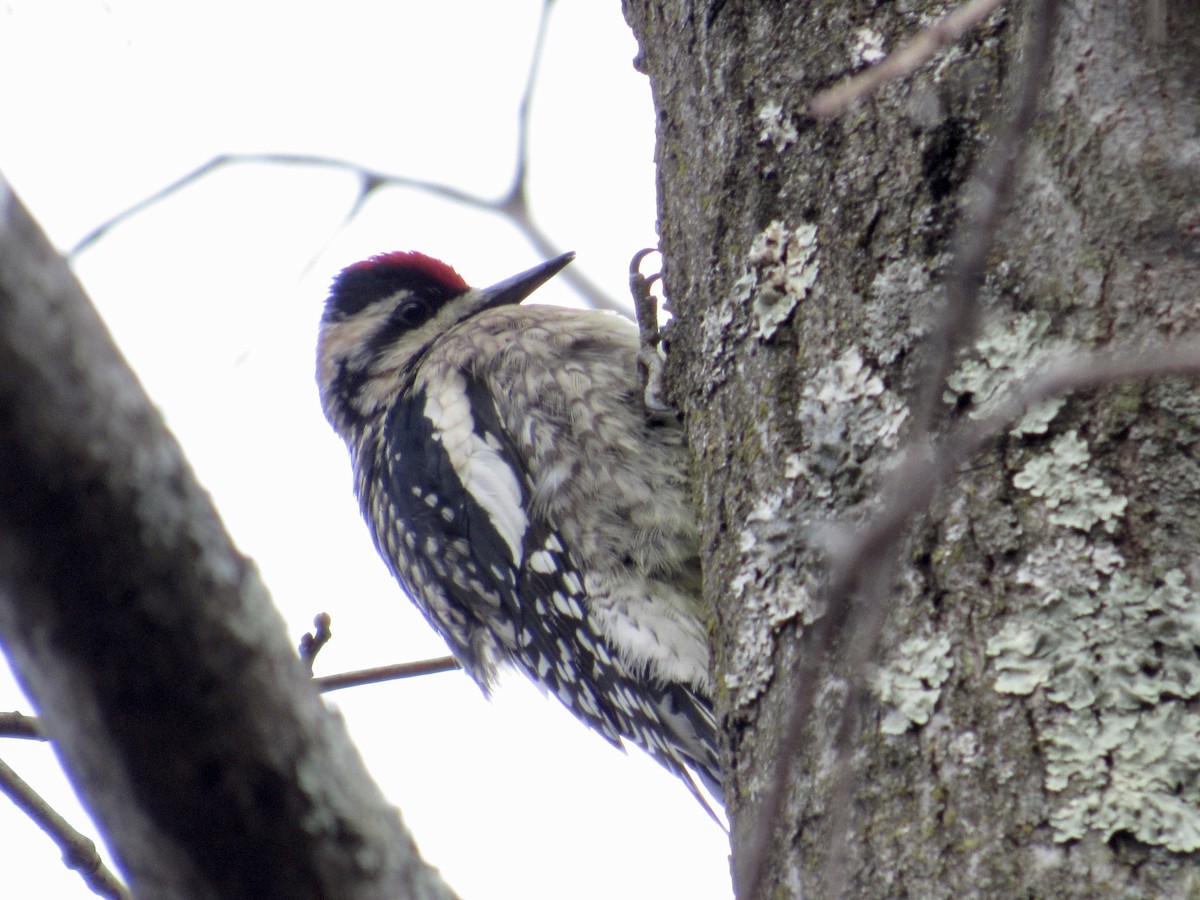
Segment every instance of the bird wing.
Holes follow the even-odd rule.
[[[633,671],[607,644],[589,614],[583,575],[554,525],[528,503],[533,480],[485,385],[469,372],[457,370],[436,380],[422,378],[396,401],[388,415],[386,441],[390,451],[383,483],[397,521],[408,533],[390,540],[404,542],[413,572],[395,572],[471,674],[487,690],[494,662],[511,661],[618,748],[623,737],[633,740],[696,790],[686,770],[691,765],[709,786],[717,785],[712,705],[685,685],[660,682]],[[696,750],[684,758],[658,735],[665,725]]]

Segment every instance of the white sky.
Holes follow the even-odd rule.
[[[516,131],[516,109],[541,5],[535,0],[321,4],[8,0],[0,11],[0,169],[57,245],[67,249],[93,227],[220,152],[322,153],[495,197],[509,185]],[[312,376],[315,329],[328,280],[345,264],[376,252],[415,248],[449,261],[472,283],[493,283],[540,260],[503,219],[401,190],[380,193],[348,229],[335,233],[358,188],[351,175],[299,168],[244,167],[223,170],[128,222],[79,257],[76,271],[182,445],[242,551],[256,560],[296,639],[320,610],[331,612],[336,636],[317,661],[319,674],[441,655],[445,649],[388,576],[359,517],[344,449],[322,418]],[[729,898],[727,839],[676,780],[637,751],[619,753],[514,675],[489,705],[464,675],[448,674],[332,694],[382,790],[400,807],[424,854],[465,898]],[[636,48],[615,0],[561,0],[552,22],[532,120],[532,200],[538,221],[614,296],[624,295],[626,262],[635,250],[654,244],[653,116],[647,83],[630,66]],[[12,896],[91,897],[45,836],[0,796],[0,864]],[[0,755],[80,828],[91,828],[43,744],[0,741]],[[0,668],[0,709],[32,709]],[[575,302],[564,286],[551,283],[536,295],[541,302]]]

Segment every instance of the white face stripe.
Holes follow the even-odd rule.
[[[523,544],[528,525],[520,483],[517,475],[501,454],[476,433],[466,388],[466,381],[460,372],[450,371],[438,382],[439,391],[426,382],[427,393],[424,414],[433,427],[434,439],[440,441],[459,479],[475,501],[484,510],[493,526],[509,548],[512,564],[519,568],[523,558]]]
[[[334,389],[339,368],[343,363],[359,357],[372,336],[385,325],[393,304],[383,302],[374,304],[350,318],[332,321],[322,320],[319,331],[317,349],[317,380],[323,392]],[[329,408],[338,398],[322,396],[322,400]]]
[[[322,388],[322,402],[331,421],[336,422],[335,412],[340,405],[349,405],[360,415],[373,415],[386,403],[394,390],[395,378],[410,366],[415,356],[460,321],[474,314],[484,297],[480,291],[471,289],[468,294],[442,306],[428,322],[399,336],[387,346],[371,349],[373,339],[389,322],[401,299],[409,294],[403,292],[375,301],[348,317],[329,320],[323,318],[319,329],[317,352],[317,379]],[[356,395],[339,397],[331,394],[337,384],[337,376],[344,365],[365,375]]]

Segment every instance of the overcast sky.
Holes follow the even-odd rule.
[[[520,94],[541,8],[537,1],[347,2],[310,7],[289,3],[9,0],[0,9],[0,169],[59,248],[68,249],[92,228],[219,153],[318,153],[492,197],[503,193],[511,178]],[[351,224],[340,227],[358,189],[351,175],[312,168],[255,165],[223,169],[123,224],[78,257],[75,270],[179,440],[242,551],[256,560],[296,639],[320,610],[332,614],[335,637],[317,662],[320,674],[440,655],[446,650],[387,574],[359,516],[344,448],[322,418],[313,380],[314,335],[326,287],[341,266],[376,252],[416,248],[452,263],[470,283],[493,283],[541,260],[511,224],[489,213],[398,189],[377,194]],[[681,784],[638,751],[620,754],[515,675],[505,680],[492,703],[462,674],[447,674],[331,694],[379,784],[403,814],[427,857],[466,898],[729,898],[727,840]],[[532,115],[531,196],[537,221],[613,296],[624,296],[627,261],[635,250],[655,244],[652,110],[647,82],[630,66],[636,48],[615,0],[561,0],[553,17]],[[78,876],[65,870],[51,841],[0,797],[0,859],[8,886],[27,878],[27,894],[50,898],[90,897]],[[0,755],[79,827],[94,833],[43,745],[4,740]],[[0,671],[0,709],[32,710],[6,673]],[[536,295],[541,302],[577,303],[565,286],[551,283]]]

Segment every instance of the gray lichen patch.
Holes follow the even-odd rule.
[[[886,57],[883,37],[873,29],[867,27],[863,27],[856,30],[854,35],[855,41],[852,51],[852,58],[854,66],[869,65],[874,65]]]
[[[813,496],[824,499],[845,495],[839,488],[847,479],[860,483],[864,472],[874,472],[886,461],[894,460],[902,429],[909,414],[908,408],[898,396],[886,387],[874,369],[865,363],[859,350],[852,346],[830,365],[819,370],[806,381],[797,413],[807,452],[803,458],[789,458],[785,474],[793,478],[804,478]]]
[[[1055,439],[1049,451],[1030,460],[1013,478],[1013,485],[1042,500],[1046,507],[1048,520],[1052,523],[1086,532],[1099,522],[1111,533],[1115,531],[1127,505],[1127,498],[1117,494],[1089,469],[1090,457],[1087,444],[1072,430]]]
[[[936,270],[938,259],[928,265],[909,259],[887,261],[874,276],[869,289],[863,319],[859,324],[864,351],[881,366],[889,366],[926,334],[929,322],[934,321],[941,296],[939,288],[930,275],[931,269]]]
[[[948,379],[944,400],[955,403],[962,396],[970,397],[972,405],[969,414],[972,418],[984,418],[992,412],[992,404],[1014,381],[1026,376],[1062,347],[1047,340],[1046,333],[1050,320],[1045,313],[1025,313],[992,324],[975,344],[977,355],[965,361]],[[1011,429],[1013,434],[1043,434],[1064,403],[1063,398],[1055,398],[1033,406]]]
[[[789,512],[797,508],[796,494],[803,493],[811,510],[813,499],[826,503],[829,518],[841,517],[833,505],[836,498],[862,493],[866,491],[840,492],[834,481],[847,478],[865,487],[884,460],[893,459],[909,410],[867,363],[857,348],[850,348],[831,364],[818,370],[807,380],[796,411],[805,450],[781,460],[786,487],[781,494],[766,497],[749,515],[739,536],[739,564],[729,588],[743,610],[728,670],[742,674],[725,680],[735,708],[752,703],[770,681],[773,637],[781,625],[792,620],[806,626],[820,614],[817,565],[795,565],[794,559],[780,560],[780,552],[791,552],[797,528],[807,528],[815,537],[823,532],[812,521],[798,522]]]
[[[751,705],[768,685],[773,674],[773,635],[782,624],[794,619],[806,624],[815,618],[813,595],[805,582],[791,579],[781,582],[778,574],[788,568],[779,564],[779,552],[788,546],[795,526],[785,513],[783,499],[778,496],[764,499],[749,515],[739,539],[740,560],[738,573],[731,581],[730,590],[744,610],[738,630],[734,636],[733,657],[725,675],[725,686],[730,692],[734,709]]]
[[[769,340],[811,290],[819,272],[817,253],[817,230],[815,225],[804,223],[793,230],[776,220],[766,227],[753,241],[748,256],[745,274],[734,283],[735,300],[744,303],[751,300],[751,313],[756,326],[756,336],[762,340]]]
[[[1011,621],[986,644],[996,675],[996,691],[1027,696],[1037,691],[1049,703],[1039,713],[1039,738],[1046,767],[1045,788],[1051,795],[1049,821],[1058,842],[1080,839],[1091,830],[1108,837],[1126,831],[1141,841],[1181,852],[1200,850],[1200,712],[1191,708],[1200,693],[1200,606],[1182,571],[1173,568],[1153,585],[1126,574],[1118,550],[1110,544],[1094,545],[1076,531],[1029,554],[1016,579],[1030,591],[1034,604],[1029,614]]]
[[[759,137],[759,145],[771,145],[776,152],[781,152],[798,140],[799,136],[797,129],[778,100],[770,99],[761,104],[757,113],[757,119],[762,128]]]
[[[903,733],[913,726],[923,725],[929,721],[940,695],[942,686],[952,670],[951,641],[946,635],[916,635],[904,641],[888,664],[877,671],[874,678],[876,692],[885,709],[880,728],[883,733],[894,735]]]

